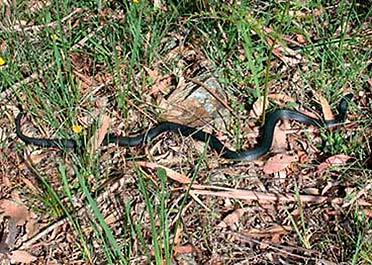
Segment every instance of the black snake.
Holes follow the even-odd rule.
[[[134,146],[140,146],[149,142],[164,132],[175,132],[187,137],[190,136],[194,139],[200,141],[207,142],[212,149],[219,153],[221,157],[231,160],[241,160],[250,161],[255,160],[267,153],[270,149],[273,141],[273,135],[275,127],[279,120],[283,120],[287,119],[314,126],[328,128],[332,127],[344,122],[348,108],[348,103],[352,98],[352,94],[347,94],[341,100],[338,107],[338,115],[332,120],[328,120],[316,119],[297,111],[286,109],[279,109],[269,113],[266,116],[265,123],[262,129],[262,133],[261,142],[255,147],[249,150],[233,151],[228,148],[214,135],[203,131],[199,129],[171,122],[164,122],[157,125],[146,132],[137,136],[124,137],[108,133],[101,144],[106,145],[112,143],[121,146],[129,147]],[[21,129],[21,120],[25,113],[21,112],[16,116],[16,134],[24,143],[46,148],[76,149],[82,145],[73,139],[57,139],[37,138],[26,136]]]

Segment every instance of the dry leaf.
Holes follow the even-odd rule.
[[[3,40],[0,44],[0,52],[4,54],[6,52],[7,48],[7,43],[4,41]],[[1,0],[0,2],[1,3]],[[1,5],[0,6],[1,8]]]
[[[175,246],[174,251],[174,256],[176,256],[180,254],[187,254],[195,252],[197,252],[197,250],[192,245],[188,244],[188,245],[179,246]]]
[[[183,174],[181,174],[169,168],[159,165],[155,163],[147,162],[143,161],[139,161],[135,163],[135,164],[140,166],[152,169],[162,168],[163,169],[166,171],[167,177],[171,178],[173,180],[183,184],[187,184],[191,183],[191,179],[186,176]]]
[[[0,210],[4,215],[5,216],[9,217],[15,220],[17,225],[24,225],[25,223],[28,219],[30,214],[26,207],[23,205],[10,200],[4,199],[0,201]]]
[[[189,98],[191,99],[185,99],[181,101],[173,101],[168,99],[166,100],[164,99],[160,105],[160,107],[166,110],[161,116],[162,119],[172,122],[178,123],[185,124],[196,127],[205,125],[206,121],[211,120],[210,114],[205,108],[202,104],[195,99]]]
[[[278,58],[283,61],[285,60],[285,57],[283,56],[281,47],[277,47],[272,50],[272,54],[273,54]],[[272,45],[270,41],[269,40],[268,42],[271,47]]]
[[[156,70],[149,69],[151,68],[144,67],[144,68],[149,76],[152,80],[153,84],[150,92],[149,93],[150,97],[152,95],[156,95],[160,92],[165,93],[167,88],[171,85],[172,80],[172,76],[170,75],[162,76],[160,72],[159,71],[155,69]]]
[[[255,103],[253,104],[251,112],[250,111],[250,116],[256,118],[260,118],[263,114],[263,113],[267,108],[268,104],[268,100],[266,100],[265,104],[265,108],[264,105],[265,98],[262,95],[261,97],[257,99]]]
[[[277,103],[283,102],[286,103],[290,102],[294,103],[297,101],[291,97],[284,94],[269,94],[268,97],[269,98]]]
[[[263,171],[266,174],[270,174],[278,172],[285,169],[286,168],[293,162],[298,160],[297,156],[295,155],[277,154],[269,159],[264,166]]]
[[[78,70],[73,70],[74,75],[81,81],[80,85],[82,86],[83,90],[85,90],[91,88],[94,82],[93,78],[90,77],[84,74],[77,71]]]
[[[225,228],[234,224],[239,221],[239,220],[244,214],[248,209],[249,208],[239,208],[241,209],[237,209],[230,214],[225,217],[217,226],[218,227]]]
[[[40,189],[37,189],[39,188],[35,186],[30,180],[25,177],[24,178],[23,176],[22,181],[25,185],[27,187],[31,190],[36,194],[41,193]]]
[[[320,164],[317,169],[317,173],[320,174],[332,166],[343,165],[349,160],[353,158],[352,157],[342,154],[338,154],[340,155],[335,155],[326,159],[326,161]]]
[[[368,209],[362,209],[357,213],[361,216],[359,217],[362,218],[362,216],[365,216],[369,218],[372,218],[372,210]]]
[[[333,120],[334,118],[334,116],[330,106],[327,100],[321,95],[317,93],[315,93],[316,96],[319,100],[322,108],[322,112],[325,120]]]
[[[151,90],[149,93],[150,97],[152,95],[156,95],[160,92],[164,93],[168,87],[172,84],[172,77],[169,75],[156,81],[154,85],[153,85]]]
[[[29,238],[35,235],[36,234],[39,227],[39,223],[37,221],[35,214],[31,212],[31,215],[27,223],[26,224],[26,232]]]
[[[23,162],[19,164],[18,163],[18,167],[21,171],[22,170],[26,169],[29,163],[33,164],[31,165],[36,165],[38,164],[49,155],[48,154],[48,153],[42,151],[44,150],[37,150],[31,153],[31,154],[27,156],[27,162]]]
[[[23,263],[28,264],[32,262],[36,261],[37,258],[34,256],[25,251],[19,250],[15,250],[14,252],[13,250],[10,256],[11,263]]]
[[[247,231],[247,234],[253,237],[258,238],[271,237],[275,235],[283,235],[287,234],[292,230],[291,226],[287,226],[275,225],[274,226],[262,229],[259,229],[253,228]]]
[[[150,77],[152,78],[155,83],[161,76],[158,70],[154,69],[156,70],[153,70],[145,66],[143,66],[145,70],[149,76]]]
[[[111,225],[115,223],[116,221],[117,223],[117,218],[116,214],[112,212],[113,213],[111,213],[107,216],[105,218],[105,222],[109,225]]]
[[[71,60],[74,70],[74,74],[75,74],[85,82],[92,84],[94,80],[88,75],[91,75],[92,70],[93,66],[93,60],[89,55],[77,52],[74,52],[70,54]]]
[[[32,13],[35,13],[52,4],[51,3],[49,0],[40,0],[38,1],[29,1],[27,9]]]
[[[297,154],[297,155],[299,159],[300,160],[298,160],[300,164],[307,164],[307,163],[309,160],[309,158],[306,152],[302,151],[298,151]]]
[[[273,47],[272,54],[274,55],[282,61],[287,64],[292,66],[297,64],[302,61],[302,56],[296,51],[293,50],[288,47],[286,47],[282,46],[273,39],[269,37],[267,39],[268,46]],[[273,30],[270,28],[264,27],[264,31],[270,34]]]
[[[272,147],[272,150],[276,152],[280,152],[285,150],[287,146],[286,135],[286,131],[280,128],[281,127],[276,127],[274,130],[274,135]]]
[[[306,42],[305,37],[304,36],[300,34],[296,34],[296,38],[297,42],[301,44],[305,44]]]
[[[101,124],[100,128],[96,131],[95,135],[91,138],[91,154],[92,154],[96,151],[103,141],[108,131],[110,124],[111,120],[109,116],[107,115],[103,115]]]

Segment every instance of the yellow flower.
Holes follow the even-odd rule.
[[[2,57],[0,55],[0,66],[2,66],[6,64],[6,60]]]
[[[133,0],[133,3],[137,4],[140,3],[140,0]]]
[[[80,134],[81,133],[83,129],[82,126],[78,125],[73,125],[72,128],[73,132],[77,134]]]
[[[51,37],[52,40],[55,41],[59,39],[58,35],[56,34],[52,34]]]

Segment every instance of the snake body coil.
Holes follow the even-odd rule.
[[[161,123],[151,129],[147,132],[134,137],[126,137],[115,135],[110,133],[106,135],[102,144],[107,145],[111,143],[121,146],[131,147],[132,146],[140,146],[146,144],[164,132],[175,132],[187,137],[190,136],[194,139],[200,141],[207,142],[211,148],[220,154],[225,159],[241,161],[250,161],[255,160],[267,153],[270,149],[273,141],[273,136],[275,127],[278,122],[285,119],[292,120],[308,125],[327,128],[335,126],[343,122],[345,119],[348,108],[348,104],[353,95],[349,94],[341,99],[338,109],[338,114],[335,119],[326,121],[320,119],[316,119],[297,111],[285,109],[279,109],[267,114],[265,123],[262,130],[262,140],[255,148],[244,151],[233,151],[228,148],[215,136],[211,134],[192,127],[170,122]],[[16,134],[24,143],[46,148],[76,149],[80,146],[76,140],[72,139],[53,139],[29,137],[22,133],[21,126],[21,120],[24,114],[21,111],[16,118]]]

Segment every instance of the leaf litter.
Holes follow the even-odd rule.
[[[1,239],[3,252],[2,253],[9,257],[11,263],[20,262],[25,264],[29,264],[35,261],[36,257],[26,251],[16,250],[12,250],[17,244],[20,239],[21,235],[22,227],[25,227],[26,235],[24,236],[29,237],[33,236],[36,230],[36,222],[35,215],[31,212],[22,204],[18,202],[12,200],[6,199],[2,199],[0,202],[0,214],[9,219],[6,221],[7,227],[3,227],[2,235],[7,237]]]
[[[350,206],[345,198],[328,195],[326,191],[320,195],[302,193],[313,181],[319,186],[323,185],[323,180],[314,175],[314,170],[305,171],[306,177],[302,172],[306,166],[291,168],[293,164],[305,164],[312,169],[316,169],[319,175],[326,173],[333,166],[345,166],[352,158],[341,154],[330,157],[317,165],[312,165],[315,155],[309,152],[310,147],[319,154],[318,150],[310,144],[305,148],[292,150],[296,138],[289,134],[289,122],[283,127],[276,128],[273,150],[276,154],[272,153],[262,168],[258,162],[231,169],[232,165],[225,161],[213,161],[213,156],[209,157],[191,188],[191,199],[182,220],[189,235],[180,234],[175,254],[192,254],[198,257],[205,255],[202,260],[213,260],[205,253],[216,252],[217,257],[227,255],[218,244],[229,244],[228,240],[221,239],[218,231],[213,231],[216,236],[208,242],[206,249],[201,242],[205,240],[200,237],[207,221],[209,228],[233,229],[252,238],[264,238],[266,246],[259,246],[274,257],[276,252],[270,252],[270,246],[277,243],[281,248],[289,243],[299,244],[292,227],[287,224],[277,225],[284,219],[282,213],[288,207],[298,212],[305,211],[307,220],[314,221],[311,217],[312,205],[321,206],[327,210],[333,209],[333,205],[337,205],[335,214],[342,214],[342,207]],[[159,104],[157,110],[162,109],[161,117],[165,120],[172,120],[182,123],[203,126],[216,122],[207,130],[223,132],[230,136],[233,124],[222,124],[224,120],[233,120],[228,108],[231,101],[235,100],[234,95],[226,94],[213,74],[206,76],[198,76],[201,62],[208,64],[208,60],[198,51],[188,47],[177,46],[166,55],[164,60],[178,56],[188,60],[182,60],[178,63],[196,71],[186,71],[178,74],[196,78],[216,91],[219,99],[202,87],[181,77],[178,84],[173,88],[173,76],[163,74],[158,63],[154,68],[143,68],[154,84],[145,88],[148,92],[146,96],[153,96]],[[137,167],[144,167],[150,174],[160,168],[164,169],[169,179],[169,185],[174,186],[171,193],[173,203],[185,195],[195,163],[187,160],[191,155],[180,161],[183,165],[182,172],[174,167],[170,168],[162,165],[166,160],[141,161],[120,164],[120,150],[115,149],[116,154],[109,158],[119,160],[115,166],[122,166],[127,173],[122,175],[131,179]],[[82,92],[87,99],[87,107],[99,107],[89,101],[90,92],[98,99],[103,97],[89,90],[96,81],[112,85],[113,76],[102,74],[102,79],[90,76],[88,71],[83,72],[75,71],[75,78],[82,82]],[[273,54],[288,66],[292,67],[301,63],[304,59],[298,52],[288,49],[268,36],[266,40],[269,46],[274,46]],[[28,223],[27,208],[11,210],[13,206],[6,206],[3,213],[19,225]],[[115,121],[105,116],[105,120],[98,129],[95,136],[98,140],[93,145],[92,154],[99,149],[101,138],[107,133],[110,123]],[[274,87],[274,92],[269,94],[269,99],[287,102],[298,102]],[[363,207],[371,207],[368,197],[369,188],[363,192],[357,194],[354,204]],[[15,250],[13,261],[32,262],[34,257],[22,250]],[[328,119],[333,115],[328,103],[324,98],[318,96],[324,117]],[[258,106],[255,115],[238,117],[245,121],[254,118],[260,118],[267,107]],[[137,106],[137,116],[130,123],[134,123],[134,128],[142,119],[144,113],[139,113],[141,109],[135,100],[132,106]],[[282,186],[275,182],[276,173],[287,171]],[[223,176],[225,183],[209,183],[213,175]],[[293,184],[298,182],[302,185],[300,194],[293,192],[297,187]],[[301,257],[294,257],[297,251],[289,249],[287,254],[301,261]],[[295,38],[302,45],[306,39],[297,33]],[[247,216],[254,207],[261,209],[252,216]],[[234,146],[230,137],[223,136],[228,145]],[[195,244],[180,243],[189,238],[194,239]],[[222,213],[214,219],[210,209]],[[302,11],[295,16],[306,17],[307,13]],[[182,149],[178,149],[170,160],[179,155]],[[115,220],[110,216],[110,225],[115,225]],[[34,192],[40,188],[36,183],[28,186],[35,185]],[[139,201],[141,197],[135,193],[134,198]],[[132,214],[134,219],[138,213],[134,210]],[[253,179],[260,179],[260,184],[255,183]],[[273,29],[264,29],[267,33],[271,33]],[[209,65],[209,71],[213,73],[213,66]],[[35,162],[42,163],[36,155]],[[250,244],[257,244],[257,241],[251,240]],[[74,58],[77,67],[79,58]],[[26,165],[19,170],[28,170]],[[238,249],[244,245],[235,244]],[[146,106],[148,98],[142,102]],[[208,214],[202,212],[209,208]],[[138,244],[132,249],[139,249]],[[305,204],[303,209],[298,205]],[[121,127],[127,125],[120,122]],[[203,208],[197,208],[203,203]],[[255,104],[260,105],[259,99]],[[332,183],[333,187],[339,183]],[[125,186],[128,190],[132,186]],[[187,149],[193,148],[190,144]],[[276,205],[268,208],[267,205]],[[306,132],[313,134],[311,130]],[[160,181],[154,178],[154,182]],[[176,164],[168,161],[172,165]]]

